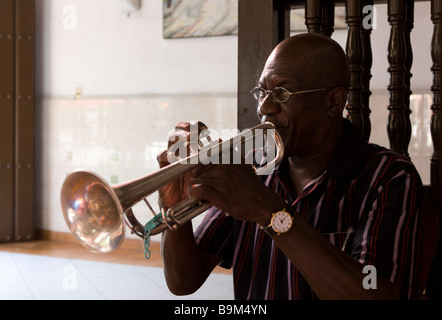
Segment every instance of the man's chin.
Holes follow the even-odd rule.
[[[276,128],[276,130],[279,134],[281,138],[284,143],[285,144],[287,140],[288,136],[288,132],[287,128],[283,127],[282,128],[280,127],[281,128]]]

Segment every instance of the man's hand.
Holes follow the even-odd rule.
[[[237,219],[257,222],[262,225],[267,225],[270,220],[271,213],[281,209],[285,206],[285,201],[266,186],[256,174],[251,165],[243,164],[228,165],[223,164],[219,165],[208,165],[191,170],[192,178],[188,181],[189,185],[189,194],[194,197],[205,199],[218,208]]]
[[[183,154],[179,154],[182,150],[186,150],[184,156],[188,156],[196,150],[190,150],[190,140],[196,138],[190,135],[196,132],[190,132],[191,126],[189,122],[180,122],[175,126],[175,130],[168,136],[168,150],[165,150],[158,155],[157,158],[160,168],[166,167],[170,164],[169,159],[174,158],[182,158]],[[189,196],[187,191],[188,187],[188,182],[190,178],[190,173],[187,173],[164,186],[159,191],[159,203],[162,208],[167,209],[185,199]],[[207,128],[202,122],[198,122],[198,134]],[[170,151],[172,146],[175,146],[175,154],[171,156]],[[176,144],[183,144],[187,142],[187,144],[180,147],[176,147]]]

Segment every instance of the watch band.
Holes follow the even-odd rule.
[[[273,227],[272,223],[274,215],[279,212],[284,211],[288,213],[291,217],[293,223],[294,213],[294,212],[291,206],[287,204],[284,208],[280,210],[273,213],[272,212],[272,217],[270,222],[266,227],[260,226],[260,229],[270,236],[275,236],[280,235],[280,232],[276,231]]]
[[[264,227],[260,226],[260,229],[266,233],[268,235],[272,237],[272,236],[276,236],[280,234],[281,233],[276,232],[273,228],[271,224],[270,224],[266,227]]]

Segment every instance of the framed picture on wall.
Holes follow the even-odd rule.
[[[163,0],[163,38],[176,38],[199,37],[229,35],[233,35],[237,34],[238,26],[238,0],[225,0],[221,1],[205,0]]]
[[[238,31],[238,0],[163,0],[163,37],[167,39],[197,37],[232,35],[236,35]],[[292,9],[290,17],[290,27],[292,32],[306,31],[304,14],[304,9]],[[335,29],[346,28],[345,17],[345,7],[335,7]]]

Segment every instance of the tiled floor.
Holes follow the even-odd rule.
[[[146,266],[76,259],[63,257],[52,257],[44,255],[39,255],[6,251],[0,251],[0,299],[41,300],[63,299],[110,300],[118,299],[168,300],[205,299],[228,300],[233,299],[233,287],[231,275],[217,273],[213,273],[202,287],[193,295],[178,297],[170,293],[166,286],[162,268]]]

